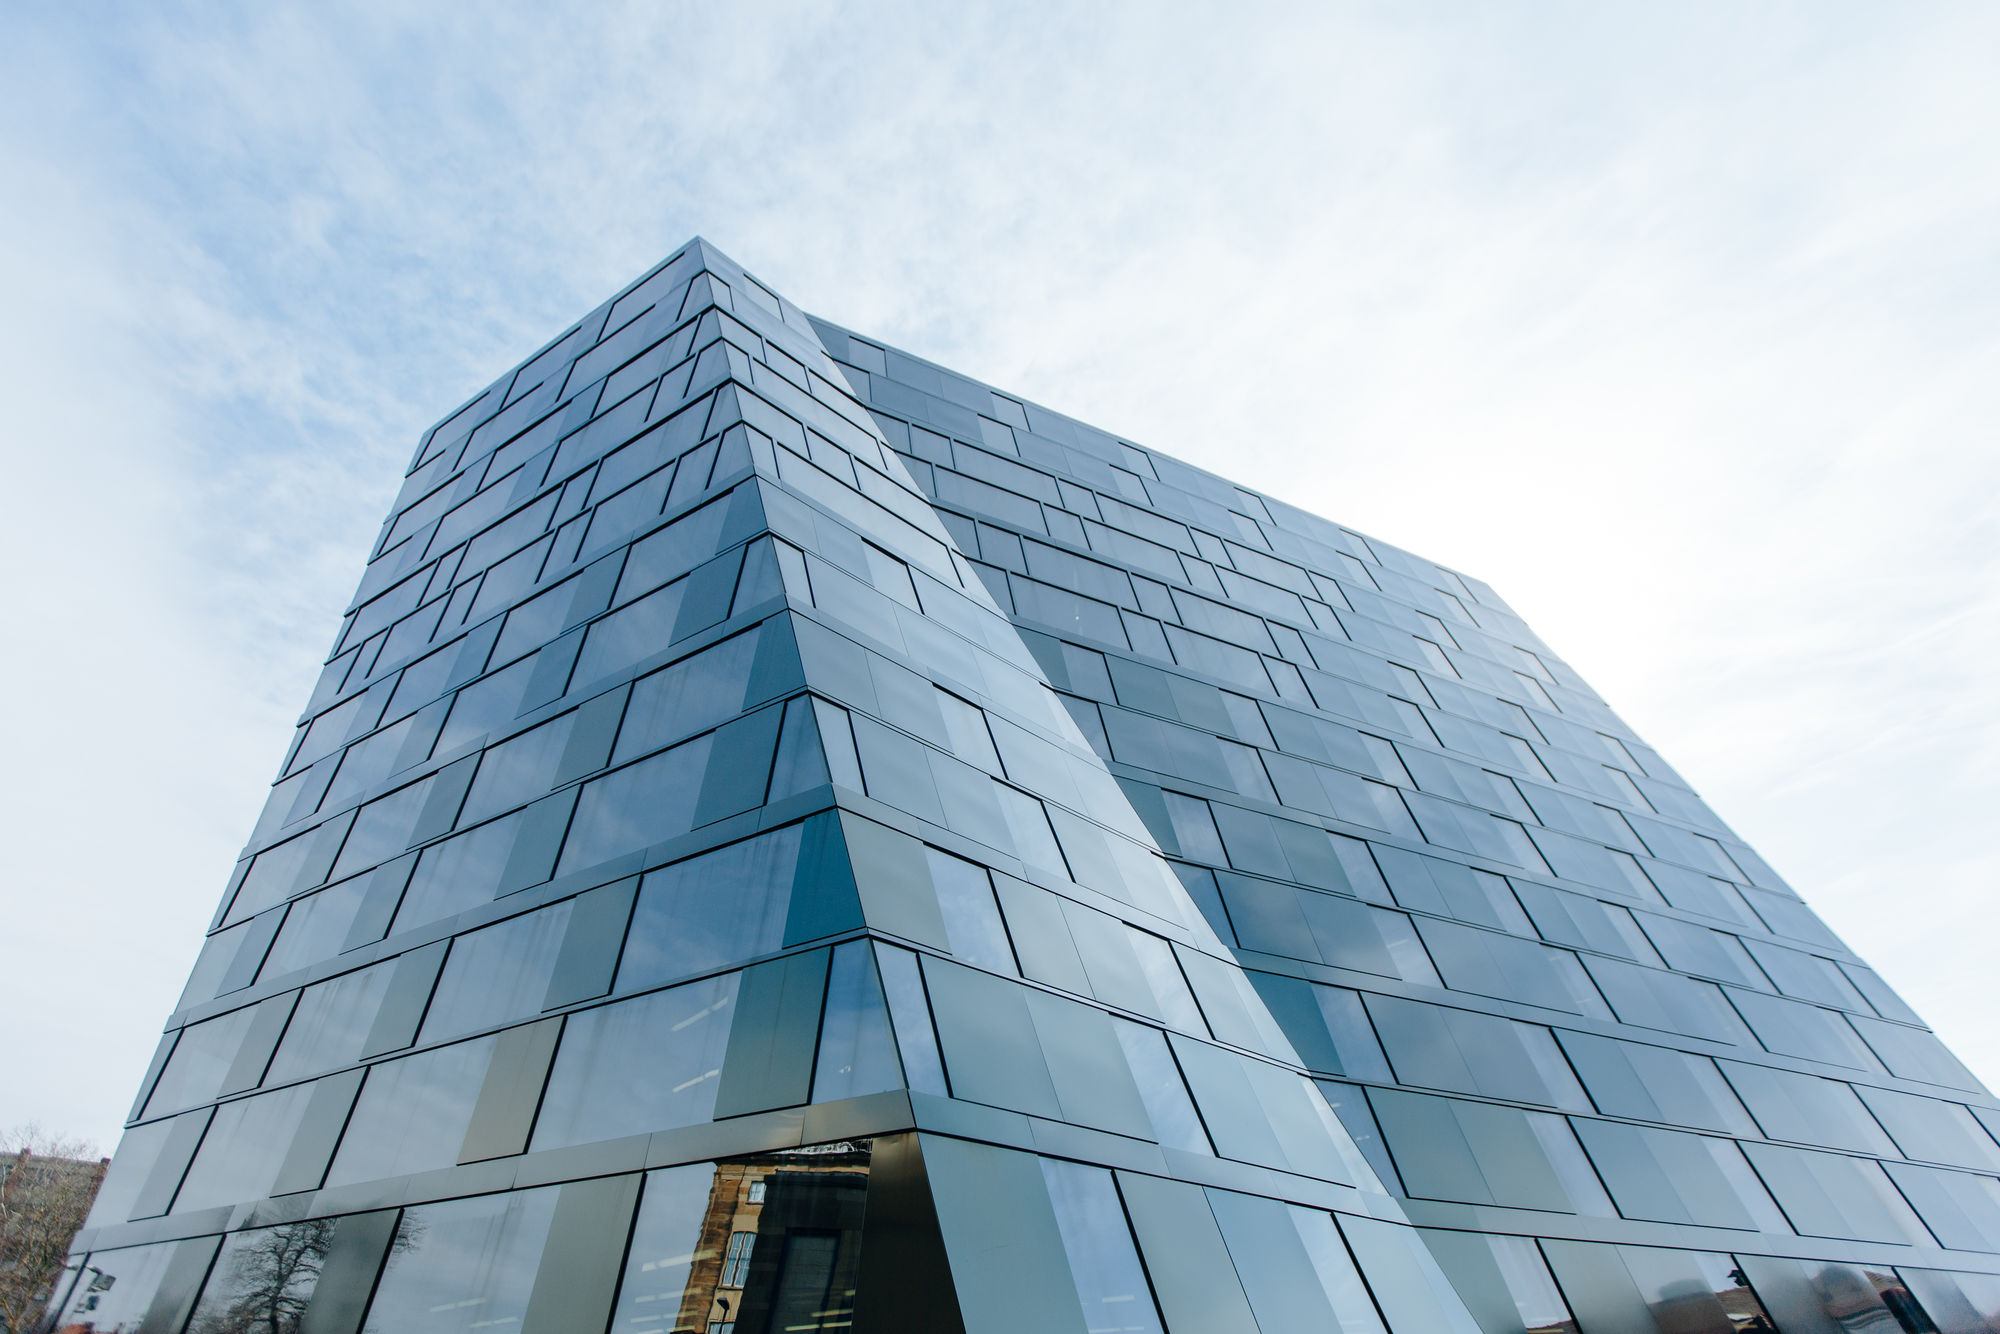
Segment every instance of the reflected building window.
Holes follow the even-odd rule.
[[[1840,1330],[1850,1334],[1936,1334],[1937,1324],[1902,1276],[1887,1267],[1870,1268],[1827,1261],[1806,1261],[1739,1253],[1732,1275],[1736,1282],[1754,1285],[1756,1298],[1773,1317],[1770,1327],[1788,1331],[1795,1329]]]
[[[232,1235],[223,1246],[187,1328],[187,1334],[298,1334],[332,1242],[336,1220],[327,1217]]]
[[[611,1329],[621,1334],[661,1331],[679,1334],[724,1330],[745,1334],[775,1334],[851,1328],[872,1144],[867,1141],[843,1141],[728,1161],[653,1171],[647,1177]]]
[[[1776,1327],[1741,1270],[1728,1255],[1648,1247],[1620,1246],[1619,1254],[1662,1330],[1690,1334],[1775,1334]]]
[[[1896,1271],[1870,1269],[1865,1271],[1882,1302],[1906,1334],[1938,1334],[1936,1325]]]
[[[756,1236],[755,1231],[738,1231],[731,1234],[725,1255],[719,1287],[741,1288],[748,1271],[750,1259]]]
[[[1812,1265],[1811,1286],[1827,1316],[1851,1334],[1934,1334],[1935,1327],[1893,1271],[1873,1271],[1845,1264],[1826,1263]]]

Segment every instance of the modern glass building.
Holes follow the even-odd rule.
[[[811,1330],[1210,1334],[1694,1334],[2000,1330],[2000,1107],[1905,1006],[1483,583],[816,319],[696,240],[426,433],[140,1093],[49,1323],[56,1330],[775,1334]]]

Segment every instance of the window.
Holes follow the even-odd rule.
[[[725,1254],[720,1287],[740,1287],[744,1286],[756,1237],[755,1231],[735,1231],[730,1237]],[[756,1187],[760,1195],[763,1183],[759,1182]]]
[[[618,991],[637,990],[776,951],[783,943],[803,826],[795,825],[684,861],[644,876],[617,981]]]
[[[526,1311],[555,1212],[557,1189],[548,1187],[425,1205],[406,1210],[368,1313],[367,1330],[421,1329],[438,1334],[469,1334],[473,1331],[518,1326]]]
[[[550,983],[572,911],[572,902],[565,901],[455,938],[424,1022],[420,1040],[428,1043],[539,1014]]]
[[[1142,1334],[1156,1334],[1161,1328],[1160,1320],[1110,1171],[1052,1159],[1042,1159],[1040,1163],[1087,1327],[1092,1330],[1117,1329]]]
[[[188,1327],[196,1331],[266,1329],[282,1334],[297,1334],[303,1314],[311,1300],[335,1231],[335,1219],[316,1218],[260,1230],[235,1233],[225,1240]]]
[[[327,1185],[353,1184],[454,1165],[483,1083],[495,1038],[484,1037],[371,1066],[328,1176]]]
[[[760,1179],[749,1184],[745,1202],[755,1204],[761,1204],[766,1201],[766,1180]]]
[[[569,1016],[536,1124],[533,1148],[540,1150],[706,1123],[713,1112],[740,974],[732,973]]]

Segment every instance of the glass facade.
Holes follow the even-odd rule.
[[[754,1334],[812,1330],[1694,1334],[2000,1330],[2000,1106],[1861,960],[1485,584],[805,314],[697,239],[425,434],[161,1046],[45,1328],[70,1331],[474,1331]]]

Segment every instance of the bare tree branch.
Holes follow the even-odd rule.
[[[103,1176],[106,1163],[89,1142],[50,1134],[33,1124],[0,1133],[0,1334],[26,1330],[41,1311],[61,1270],[72,1239],[84,1222]]]

